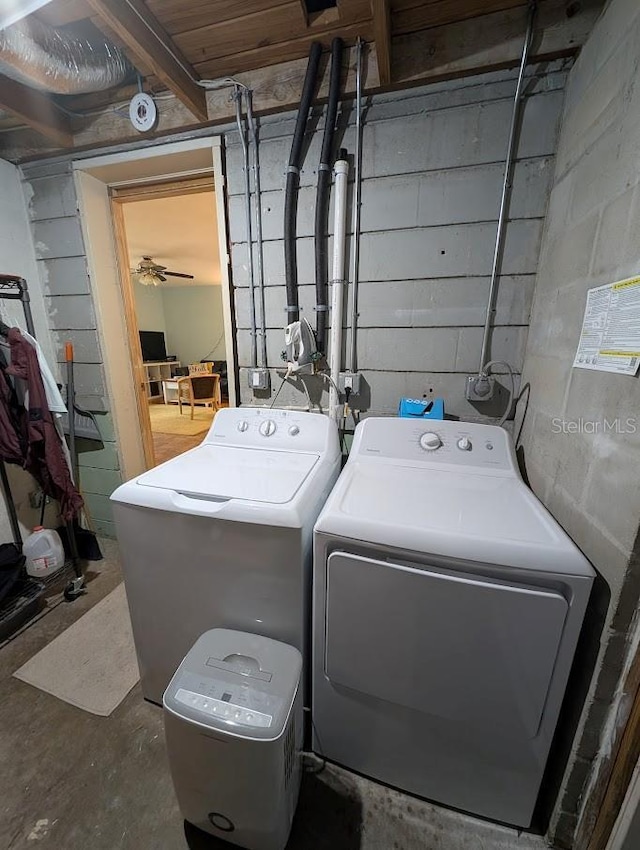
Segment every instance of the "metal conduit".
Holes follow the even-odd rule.
[[[251,213],[251,200],[248,147],[246,134],[242,116],[242,91],[238,86],[235,93],[236,120],[243,152],[244,187],[245,207],[245,219],[247,246],[250,299],[251,345],[251,367],[257,367],[256,311],[255,300],[255,286]]]
[[[266,330],[267,326],[265,300],[262,221],[260,167],[259,142],[258,135],[252,109],[252,91],[247,89],[245,93],[247,108],[247,116],[249,128],[249,133],[253,149],[254,186],[256,223],[255,227],[256,241],[257,278],[260,304],[261,366],[267,368],[267,351]]]
[[[364,41],[358,37],[356,60],[356,134],[354,158],[354,181],[352,237],[353,241],[351,260],[352,310],[351,319],[351,329],[350,350],[347,365],[349,371],[353,372],[357,370],[357,343],[359,264],[360,232],[362,137],[362,61]]]
[[[481,351],[478,370],[479,375],[484,374],[488,353],[490,331],[495,310],[498,275],[502,257],[506,227],[506,216],[511,192],[515,149],[520,121],[521,110],[523,99],[523,86],[524,76],[534,32],[534,25],[537,8],[537,0],[532,0],[529,5],[529,12],[528,23],[523,48],[514,100],[508,143],[501,197],[489,292]]]

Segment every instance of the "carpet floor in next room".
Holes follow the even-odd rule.
[[[87,594],[71,604],[64,602],[0,650],[0,847],[7,850],[154,850],[229,850],[230,846],[184,825],[173,792],[165,749],[161,709],[142,701],[139,683],[108,718],[87,713],[13,677],[12,673],[116,587],[121,580],[116,543],[101,541],[106,560],[91,564]],[[328,764],[321,773],[305,775],[299,806],[287,850],[542,850],[547,846],[541,838],[494,825],[411,798]]]

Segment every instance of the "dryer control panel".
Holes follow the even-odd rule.
[[[363,421],[358,427],[350,456],[390,458],[428,465],[482,468],[516,471],[511,437],[505,430],[496,426],[450,420],[434,421],[421,421],[391,418],[370,418]]]

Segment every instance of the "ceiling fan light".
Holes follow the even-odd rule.
[[[144,271],[139,277],[139,282],[143,285],[147,286],[151,285],[156,286],[158,285],[159,281],[158,277],[150,271]]]

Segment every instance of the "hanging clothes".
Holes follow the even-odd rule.
[[[27,453],[26,424],[26,412],[17,397],[14,386],[6,373],[8,365],[4,354],[0,348],[0,458],[10,463],[22,464]]]
[[[26,452],[22,461],[23,467],[35,477],[45,493],[59,502],[61,515],[66,522],[77,517],[83,505],[83,500],[72,481],[60,436],[55,426],[53,416],[49,408],[36,350],[23,336],[18,328],[11,328],[7,334],[11,355],[11,363],[6,369],[6,374],[24,382],[28,407],[24,432],[26,439]]]
[[[29,342],[35,350],[37,355],[39,367],[46,395],[47,403],[49,409],[52,413],[63,414],[67,414],[67,407],[59,388],[39,343],[36,339],[23,329],[20,329],[23,338]]]

